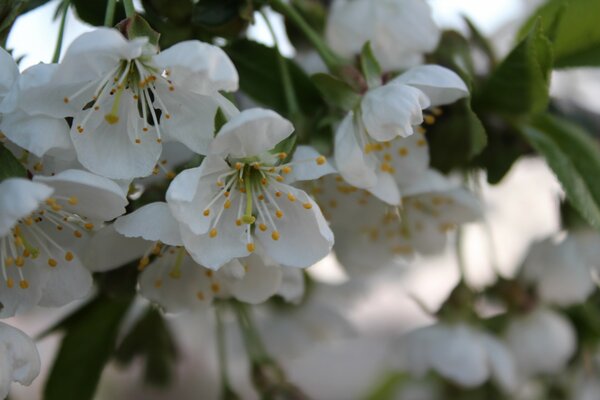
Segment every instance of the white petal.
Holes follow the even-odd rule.
[[[134,211],[133,213],[120,217],[114,224],[116,231],[127,237],[141,237],[147,240],[154,241],[159,241],[167,245],[178,246],[182,245],[182,241],[179,229],[179,224],[172,215],[167,203],[161,202],[154,202],[146,205]]]
[[[402,185],[402,192],[404,196],[413,196],[435,192],[444,192],[452,190],[456,188],[456,185],[443,175],[435,170],[431,169],[427,169],[420,175],[416,169],[415,171],[416,179],[412,176],[405,175],[398,179]]]
[[[87,269],[93,272],[101,272],[108,271],[126,264],[142,257],[149,247],[149,243],[145,240],[141,238],[127,238],[115,231],[114,223],[107,226],[93,233],[86,245],[82,257],[83,263]]]
[[[239,260],[242,264],[245,270],[245,274],[243,278],[229,281],[229,287],[233,296],[239,300],[253,304],[259,304],[265,301],[272,296],[277,293],[282,280],[282,269],[280,266],[262,258],[259,255],[253,254],[245,258]]]
[[[48,198],[53,193],[53,189],[45,184],[33,182],[20,178],[10,178],[0,182],[0,237],[7,235],[19,219],[27,216],[38,208],[41,202]]]
[[[82,299],[91,292],[93,280],[90,271],[84,268],[77,255],[70,261],[66,261],[64,257],[64,252],[60,252],[53,248],[49,255],[57,261],[56,267],[42,266],[49,270],[46,282],[43,289],[42,296],[39,301],[39,305],[46,307],[61,307],[75,300]]]
[[[373,37],[375,25],[375,10],[371,1],[358,1],[336,0],[331,7],[326,27],[326,38],[333,50],[345,57],[350,57],[359,53],[364,43]]]
[[[65,120],[39,115],[29,115],[23,112],[15,111],[3,116],[0,122],[0,128],[6,137],[19,146],[39,157],[44,156],[49,150],[57,148],[67,150],[73,149],[69,135],[69,127]]]
[[[83,170],[67,170],[52,176],[39,176],[34,177],[34,181],[41,182],[54,188],[56,195],[64,196],[67,198],[73,197],[77,198],[77,203],[73,205],[68,205],[69,211],[84,216],[93,220],[108,221],[122,215],[128,202],[121,188],[116,183],[111,180],[91,173]]]
[[[297,181],[314,180],[326,175],[331,174],[336,172],[334,168],[326,161],[320,165],[317,160],[321,161],[321,155],[313,148],[309,146],[299,145],[296,149],[292,158],[292,172],[286,177],[286,181],[290,183]]]
[[[108,98],[104,103],[100,105],[101,109],[96,112],[93,108],[81,112],[75,117],[71,131],[71,136],[79,161],[89,170],[104,176],[115,179],[128,179],[150,175],[161,153],[161,145],[156,142],[156,136],[151,132],[143,132],[141,128],[141,119],[138,113],[138,105],[128,93],[123,93],[118,109],[119,121],[114,124],[109,124],[105,119],[105,110],[109,110],[112,106],[112,97]],[[76,128],[80,124],[87,113],[94,113],[85,124],[83,133],[79,133]],[[134,135],[140,139],[140,144],[136,143],[130,137]]]
[[[215,115],[219,104],[212,98],[208,96],[199,95],[179,87],[174,92],[159,90],[165,86],[158,85],[160,99],[168,111],[170,117],[169,119],[162,117],[161,126],[166,141],[178,141],[184,144],[190,149],[199,154],[207,154],[209,146],[214,137],[214,125]]]
[[[487,353],[488,362],[492,377],[499,386],[506,392],[511,392],[515,390],[518,383],[516,363],[512,354],[506,345],[494,337],[483,332],[478,338],[480,342],[485,349]]]
[[[274,148],[277,144],[288,137],[293,133],[294,129],[291,123],[273,111],[264,109],[255,108],[253,109],[245,110],[233,118],[223,126],[212,143],[209,150],[211,154],[215,154],[228,155],[235,158],[242,158],[256,156]]]
[[[377,172],[377,180],[376,184],[366,189],[369,190],[368,191],[381,200],[391,205],[400,205],[401,201],[401,197],[399,188],[394,178],[390,173],[384,172]]]
[[[365,188],[371,187],[377,183],[376,166],[376,160],[371,156],[366,155],[358,141],[358,137],[361,133],[357,131],[359,129],[354,122],[354,113],[349,113],[337,128],[335,136],[334,151],[335,164],[341,176],[348,182],[356,187]]]
[[[406,137],[413,134],[413,126],[421,124],[423,120],[422,110],[430,106],[429,100],[421,90],[407,85],[397,84],[395,81],[369,91],[365,94],[361,102],[361,117],[368,135],[378,141],[389,141],[399,136]]]
[[[277,292],[277,294],[287,301],[294,304],[299,304],[304,296],[305,290],[305,280],[303,271],[298,269],[290,268],[282,268],[282,279],[281,284]]]
[[[195,40],[181,42],[154,56],[154,63],[159,67],[169,71],[169,79],[176,85],[201,94],[210,94],[217,91],[236,91],[238,87],[238,75],[234,65],[225,52],[216,46]]]
[[[4,323],[0,323],[0,347],[2,347],[0,358],[8,360],[9,374],[9,381],[15,381],[25,385],[30,385],[38,375],[41,367],[40,358],[34,342],[31,338],[21,331],[11,326]],[[0,397],[5,396],[4,387],[0,387]]]
[[[18,67],[10,54],[5,50],[0,48],[0,101],[4,95],[6,95],[16,81],[19,75]]]
[[[166,198],[173,215],[179,222],[188,226],[191,230],[197,234],[202,234],[208,231],[210,223],[212,219],[217,211],[217,206],[222,208],[224,201],[215,203],[212,213],[207,216],[203,214],[210,202],[221,190],[221,189],[216,183],[219,176],[227,172],[231,171],[231,168],[224,160],[217,156],[207,156],[199,167],[186,170],[182,172],[172,181],[166,194]]]
[[[2,279],[2,290],[0,290],[0,302],[3,306],[0,310],[0,318],[12,317],[16,314],[30,310],[33,306],[37,305],[42,295],[43,287],[47,281],[50,267],[45,263],[46,261],[35,260],[33,261],[27,261],[20,271],[15,268],[6,268],[7,278],[13,280],[13,287],[9,288],[6,283]],[[29,285],[25,288],[20,288],[21,275],[18,272],[22,272],[24,278]]]
[[[469,93],[468,89],[460,77],[452,71],[446,68],[436,65],[424,65],[411,68],[392,81],[394,83],[399,83],[416,87],[426,94],[431,102],[431,106],[435,106],[453,103],[460,98],[467,97]]]
[[[334,242],[333,235],[318,206],[305,192],[287,185],[281,184],[269,189],[275,191],[280,190],[283,194],[276,206],[283,212],[283,218],[277,219],[274,215],[274,222],[279,234],[279,240],[273,240],[271,231],[256,230],[255,234],[268,256],[283,265],[304,268],[312,265],[329,254]],[[269,226],[268,221],[260,221]],[[293,201],[289,200],[288,195],[292,196]],[[275,199],[275,193],[271,196]]]
[[[394,169],[394,177],[404,196],[411,194],[409,187],[422,182],[428,182],[431,180],[424,176],[427,172],[430,160],[429,151],[425,137],[421,133],[417,133],[405,138],[398,138],[389,143],[392,145],[387,153],[391,158],[390,164]]]

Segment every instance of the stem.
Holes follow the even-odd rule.
[[[322,39],[320,35],[316,32],[313,29],[293,7],[281,0],[271,0],[271,4],[272,8],[287,17],[303,32],[306,37],[313,45],[331,72],[335,72],[340,67],[345,64],[344,60],[334,53]]]
[[[246,305],[238,301],[232,301],[233,308],[237,315],[238,321],[249,357],[253,363],[262,363],[270,359],[259,336],[255,325],[249,313]]]
[[[133,0],[123,0],[123,4],[125,9],[126,17],[129,18],[134,16],[135,14],[135,9],[133,4]]]
[[[274,47],[276,51],[280,73],[281,75],[286,102],[289,114],[293,116],[299,113],[300,109],[298,104],[295,90],[293,84],[288,64],[281,53],[276,34],[270,21],[266,14],[261,9],[260,13],[265,21],[274,41]]]
[[[112,27],[114,22],[114,17],[116,5],[116,0],[108,0],[106,9],[105,13],[104,26],[108,27]]]
[[[68,0],[60,5],[64,8],[63,9],[61,17],[61,21],[59,27],[58,35],[54,54],[52,59],[52,63],[57,63],[60,57],[62,46],[65,28],[66,22],[66,18],[68,13],[70,0]]]
[[[223,309],[225,305],[224,303],[216,302],[214,305],[216,322],[216,328],[217,350],[219,366],[219,373],[221,380],[221,384],[220,399],[224,400],[232,398],[232,392],[227,371],[228,371],[227,360],[226,346],[225,327],[223,321]]]

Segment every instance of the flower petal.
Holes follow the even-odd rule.
[[[17,65],[10,54],[4,49],[0,48],[0,99],[6,95],[16,81],[19,75],[19,71]]]
[[[2,359],[8,361],[7,365],[10,369],[6,371],[10,381],[15,381],[25,385],[30,385],[39,374],[41,366],[40,359],[35,343],[31,338],[21,331],[5,323],[0,323],[0,346],[2,349]],[[8,393],[8,388],[0,384],[0,397],[5,397]],[[0,371],[0,376],[5,374]]]
[[[366,189],[369,190],[368,191],[381,200],[391,205],[400,205],[401,201],[401,196],[399,188],[394,178],[390,173],[378,171],[377,174],[377,180],[376,184]]]
[[[234,158],[243,158],[257,156],[272,149],[280,142],[290,136],[293,132],[294,128],[290,122],[271,110],[256,108],[245,110],[227,122],[221,129],[211,144],[209,151],[212,154],[228,155]]]
[[[325,175],[331,174],[336,172],[332,165],[313,148],[310,146],[299,145],[296,149],[292,158],[292,172],[286,176],[286,182],[291,183],[297,181],[315,180]]]
[[[245,274],[243,278],[229,281],[229,288],[233,296],[239,300],[253,304],[259,304],[265,301],[272,296],[277,293],[282,280],[282,269],[279,265],[264,259],[258,255],[254,254],[239,260],[242,264],[245,270]]]
[[[452,103],[461,98],[469,96],[469,91],[463,80],[454,72],[446,68],[436,65],[424,65],[414,67],[405,72],[391,82],[412,86],[417,88],[426,94],[430,101],[432,106],[448,104]]]
[[[173,246],[179,246],[183,244],[179,230],[179,224],[172,215],[167,203],[161,202],[155,202],[146,205],[134,211],[133,213],[120,217],[114,224],[116,231],[127,237],[141,237],[147,240],[154,241],[159,241],[165,244]]]
[[[301,302],[305,292],[305,280],[304,273],[302,270],[291,268],[281,268],[282,274],[282,280],[277,293],[281,297],[288,302],[295,304],[299,304]]]
[[[32,182],[28,180],[20,178],[8,178],[0,183],[0,237],[7,235],[18,220],[29,215],[39,207],[41,202],[50,197],[54,190],[50,187],[42,183]]]
[[[155,65],[168,71],[168,77],[175,85],[200,94],[209,94],[219,91],[236,91],[238,87],[238,75],[234,65],[225,52],[219,47],[195,40],[180,42],[161,52],[153,58]]]
[[[93,233],[91,238],[86,244],[81,256],[83,263],[87,269],[93,272],[101,272],[108,271],[126,264],[142,257],[149,247],[149,243],[145,240],[141,238],[128,238],[118,233],[115,229],[115,224],[111,224]]]

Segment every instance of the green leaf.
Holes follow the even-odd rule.
[[[587,221],[593,227],[600,229],[600,179],[600,150],[597,144],[583,131],[570,123],[548,115],[537,117],[531,124],[521,127],[521,132],[538,153],[542,154],[561,183],[569,201]]]
[[[461,33],[454,31],[443,31],[438,47],[433,54],[428,57],[428,62],[438,64],[446,67],[456,72],[465,82],[470,88],[472,85],[472,81],[475,74],[475,68],[471,52],[471,46],[469,42]]]
[[[88,0],[71,0],[71,4],[74,6],[77,16],[83,21],[95,26],[102,26],[104,23],[104,17],[108,1],[109,0],[96,0],[92,1]],[[118,22],[126,18],[125,11],[122,2],[117,2],[115,10],[114,22]]]
[[[66,331],[44,389],[44,400],[62,400],[67,399],[88,400],[93,398],[99,380],[104,367],[110,358],[115,348],[119,327],[131,303],[133,297],[114,299],[104,296],[100,296],[82,308],[84,312],[80,312],[65,325]]]
[[[361,64],[361,69],[370,88],[381,86],[382,82],[381,78],[382,74],[381,68],[379,64],[372,51],[371,47],[370,42],[366,42],[362,49],[360,60]]]
[[[342,80],[329,74],[319,73],[312,76],[311,79],[325,99],[330,105],[341,108],[344,110],[352,110],[360,103],[361,96],[352,89],[352,87]]]
[[[538,17],[542,17],[544,24],[552,32],[548,36],[552,40],[555,59],[555,68],[561,68],[600,65],[600,25],[598,21],[600,14],[600,2],[596,0],[550,0],[537,9],[521,29],[520,37],[533,26]]]
[[[133,17],[125,19],[119,23],[116,27],[129,39],[144,37],[148,38],[148,42],[154,46],[158,46],[160,37],[160,33],[154,30],[150,25],[143,17],[136,13]]]
[[[159,386],[164,386],[171,381],[173,374],[173,365],[177,358],[177,351],[175,343],[164,319],[160,312],[153,308],[149,308],[147,312],[140,318],[131,330],[126,336],[116,352],[115,356],[118,362],[126,365],[132,362],[135,357],[143,357],[145,361],[145,369],[144,376],[147,383],[153,384]]]
[[[15,157],[4,145],[0,145],[0,182],[5,179],[13,177],[27,178],[27,171],[22,165]]]
[[[284,115],[288,112],[286,99],[281,76],[277,71],[279,71],[277,51],[273,48],[248,40],[240,40],[225,49],[237,68],[240,78],[240,89],[256,101]],[[303,70],[292,60],[286,59],[297,98],[301,111],[306,115],[312,115],[325,106],[318,90]]]
[[[476,25],[471,19],[464,15],[463,18],[467,24],[470,34],[470,39],[473,44],[481,49],[488,59],[489,63],[492,65],[496,65],[496,56],[493,48],[491,44],[487,38],[481,32]]]
[[[485,129],[477,116],[472,110],[470,104],[470,99],[463,99],[450,106],[444,108],[444,113],[438,118],[436,123],[427,129],[427,138],[429,143],[431,156],[431,163],[433,167],[443,172],[448,172],[453,169],[467,167],[472,159],[483,151],[487,144],[487,135]]]
[[[552,54],[550,42],[543,34],[541,25],[538,21],[525,39],[518,44],[492,74],[477,97],[477,105],[502,113],[513,114],[533,114],[544,110],[547,106],[549,99],[549,87],[552,64]]]

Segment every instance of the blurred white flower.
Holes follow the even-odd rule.
[[[385,70],[396,70],[411,67],[422,62],[424,53],[432,52],[436,48],[440,38],[440,31],[433,20],[430,7],[424,0],[335,0],[331,8],[326,28],[326,35],[328,42],[333,49],[343,56],[350,57],[360,53],[361,49],[365,42],[370,41],[375,55]]]
[[[0,398],[5,399],[8,395],[10,388],[12,382],[18,382],[23,385],[29,386],[39,374],[41,365],[39,355],[35,344],[31,338],[21,331],[7,324],[0,322]]]
[[[282,165],[281,160],[288,156],[284,153],[269,154],[277,144],[290,136],[294,130],[292,124],[272,111],[260,109],[245,110],[223,126],[210,147],[209,154],[198,168],[185,170],[174,179],[167,192],[167,201],[174,215],[182,224],[181,235],[186,249],[198,263],[212,269],[217,269],[234,258],[247,256],[254,251],[258,242],[266,254],[280,264],[295,267],[308,267],[327,255],[333,244],[333,235],[317,205],[307,193],[288,184],[294,181],[318,178],[333,171],[324,158],[308,147],[299,147],[291,163]]]
[[[367,190],[387,203],[393,205],[400,205],[401,190],[393,178],[398,173],[403,173],[402,168],[408,162],[406,144],[400,139],[413,135],[416,126],[424,123],[423,110],[427,108],[450,103],[468,95],[468,90],[461,78],[452,71],[436,65],[425,65],[412,68],[384,85],[369,89],[364,95],[358,108],[348,113],[337,129],[335,135],[335,163],[342,177],[353,186]],[[416,145],[424,148],[425,154],[427,145],[425,137],[416,139]],[[420,166],[421,161],[417,157],[416,161]]]
[[[33,181],[20,178],[9,178],[0,183],[0,277],[3,288],[0,292],[0,302],[4,306],[0,312],[0,317],[8,317],[38,304],[44,306],[61,306],[86,295],[91,288],[92,280],[90,272],[85,268],[74,250],[76,242],[100,223],[111,220],[124,213],[127,202],[124,194],[117,184],[105,178],[84,171],[68,170],[51,177],[36,176]]]
[[[423,376],[430,371],[434,371],[443,377],[465,387],[476,387],[491,379],[503,390],[509,392],[515,389],[517,384],[517,371],[515,361],[508,347],[493,336],[463,323],[452,324],[440,322],[410,332],[398,339],[395,350],[392,356],[396,365],[399,369],[408,371],[418,376]]]
[[[520,377],[524,379],[539,374],[546,374],[559,373],[564,367],[576,350],[576,337],[574,328],[566,318],[548,308],[538,308],[523,316],[513,318],[504,335],[507,344],[515,358]]]
[[[179,141],[198,153],[205,153],[213,136],[215,112],[220,105],[227,110],[232,106],[217,92],[237,90],[238,75],[233,64],[220,48],[197,41],[181,42],[161,53],[144,38],[128,40],[115,29],[100,28],[82,35],[71,44],[61,64],[37,66],[38,81],[20,92],[20,104],[36,112],[58,117],[74,117],[70,134],[79,162],[93,172],[115,179],[127,179],[150,175],[161,153],[163,139]]]

